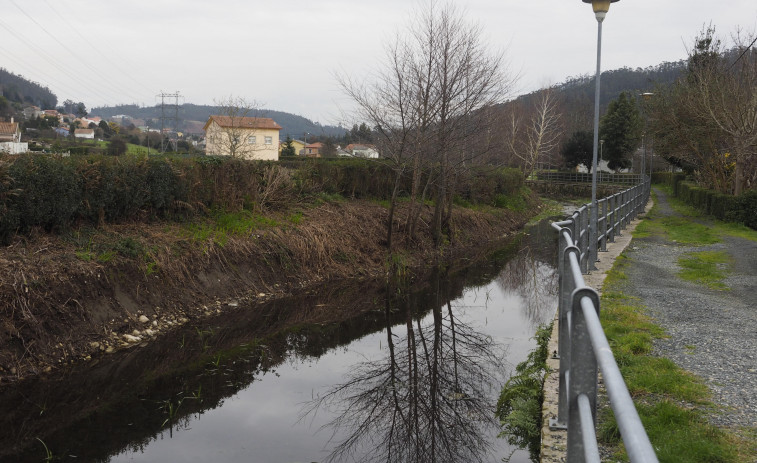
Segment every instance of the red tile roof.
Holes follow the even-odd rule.
[[[0,122],[0,138],[13,140],[18,133],[18,122]]]
[[[246,117],[235,117],[216,115],[212,115],[205,125],[204,129],[206,129],[213,120],[220,126],[225,127],[248,128],[253,129],[267,129],[280,130],[283,128],[270,118]]]

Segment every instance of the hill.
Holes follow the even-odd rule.
[[[624,68],[602,72],[600,84],[600,106],[604,108],[623,91],[634,93],[653,92],[656,86],[671,84],[685,71],[687,65],[685,59],[677,62],[665,62],[655,66],[634,69]],[[595,80],[594,76],[585,75],[577,77],[569,78],[557,87],[567,100],[581,100],[588,99],[593,102],[595,89]]]
[[[347,131],[340,127],[320,124],[301,116],[280,111],[261,109],[251,114],[253,116],[273,118],[283,128],[280,134],[282,140],[288,135],[294,138],[302,138],[305,132],[316,136],[320,135],[340,137]],[[142,107],[135,105],[118,105],[110,107],[98,107],[90,110],[90,115],[106,118],[118,115],[126,115],[130,117],[147,121],[149,125],[157,127],[160,123],[161,109],[159,105],[148,107]],[[198,123],[202,126],[208,119],[210,115],[218,113],[217,108],[211,105],[184,104],[179,106],[178,114],[180,130],[193,132],[197,130]],[[165,116],[172,116],[168,112]],[[166,124],[173,124],[167,120]]]
[[[15,103],[25,103],[38,106],[43,109],[54,109],[57,104],[57,96],[48,88],[8,71],[4,68],[0,68],[0,94],[9,101]]]

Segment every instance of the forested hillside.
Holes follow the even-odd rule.
[[[302,138],[305,132],[317,136],[322,135],[340,137],[347,131],[340,127],[319,124],[304,117],[280,111],[261,109],[251,112],[251,116],[268,117],[272,118],[283,128],[280,134],[282,140],[288,135],[294,138]],[[149,107],[142,107],[135,105],[117,105],[119,106],[93,108],[90,112],[91,116],[110,117],[117,115],[126,115],[147,121],[152,120],[155,126],[159,126],[159,122],[161,115],[161,109],[160,105]],[[188,103],[180,105],[178,113],[180,130],[185,127],[187,121],[198,121],[203,123],[208,120],[209,116],[218,113],[217,107],[210,105],[197,105]],[[172,111],[167,109],[166,117],[173,116]]]
[[[19,103],[26,103],[36,105],[43,109],[54,109],[57,104],[57,96],[49,89],[18,75],[12,73],[3,68],[0,68],[0,94],[10,102]]]
[[[686,60],[675,62],[666,62],[658,65],[645,68],[624,68],[605,71],[601,73],[600,90],[600,101],[601,113],[604,113],[610,101],[618,97],[624,91],[633,93],[654,92],[656,86],[671,84],[686,70]],[[559,91],[561,99],[567,106],[583,110],[588,109],[593,116],[595,85],[594,74],[567,78],[563,83],[555,85],[555,89]],[[517,99],[526,101],[538,97],[538,91],[530,94],[522,95]]]

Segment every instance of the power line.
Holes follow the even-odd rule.
[[[80,77],[75,75],[62,65],[56,62],[55,58],[33,42],[28,40],[25,36],[0,19],[0,25],[11,33],[12,36],[18,40],[21,44],[25,45],[35,51],[37,55],[61,73],[76,81],[84,80]],[[96,86],[90,85],[87,89],[91,91],[101,98],[107,101],[109,99],[104,94],[100,94],[95,88]]]
[[[105,83],[109,82],[109,79],[92,66],[77,53],[62,42],[57,37],[51,33],[41,24],[18,5],[14,0],[10,0],[13,5],[23,14],[36,25],[51,38],[74,57],[78,59],[81,63],[102,79]],[[121,89],[114,87],[109,88],[117,94],[120,93],[126,93]]]
[[[749,46],[747,46],[737,59],[732,63],[728,70],[730,71],[731,68],[737,64],[751,47],[756,43],[757,43],[757,37],[755,37],[755,38],[751,43]]]
[[[131,72],[127,72],[111,59],[102,51],[93,45],[92,41],[88,39],[81,33],[79,29],[73,25],[63,16],[58,11],[48,0],[44,0],[48,7],[86,43],[101,57],[120,72],[122,76],[124,76],[144,89],[151,92],[154,91],[142,83],[134,78]]]

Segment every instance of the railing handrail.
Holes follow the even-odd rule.
[[[592,205],[587,203],[565,220],[551,223],[559,235],[559,250],[558,269],[560,286],[559,305],[559,336],[560,380],[557,419],[550,422],[550,427],[568,430],[567,462],[600,462],[596,435],[597,371],[601,370],[610,403],[620,430],[631,463],[654,463],[658,461],[610,348],[599,318],[599,297],[597,291],[586,285],[583,274],[587,273],[593,262],[589,262],[589,211]],[[633,218],[644,209],[649,197],[649,178],[631,188],[597,201],[597,241],[595,249],[606,250],[606,244],[613,241]]]

